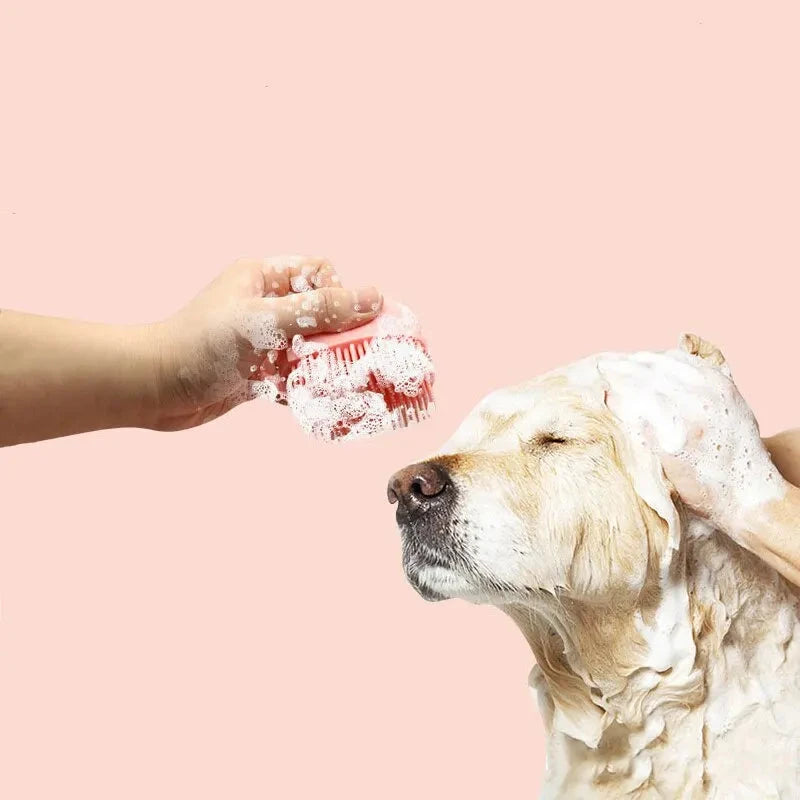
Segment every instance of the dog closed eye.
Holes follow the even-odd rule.
[[[526,441],[521,442],[523,449],[529,451],[545,448],[553,448],[557,446],[568,444],[570,440],[567,438],[553,432],[541,432]]]

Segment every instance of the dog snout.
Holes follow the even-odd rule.
[[[426,512],[440,505],[446,498],[452,485],[448,472],[440,465],[422,462],[401,469],[392,476],[387,487],[387,495],[390,503],[398,503],[398,515],[411,515]]]

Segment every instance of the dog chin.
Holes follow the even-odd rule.
[[[465,598],[474,592],[466,580],[446,567],[441,566],[413,564],[406,563],[404,566],[407,579],[412,586],[425,600],[434,602],[448,599]]]

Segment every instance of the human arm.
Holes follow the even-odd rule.
[[[278,400],[288,368],[285,353],[294,335],[344,330],[370,321],[380,310],[383,298],[374,287],[357,290],[344,289],[334,268],[324,259],[299,256],[283,256],[266,259],[240,259],[222,273],[179,312],[158,323],[128,326],[81,322],[6,311],[0,312],[0,447],[111,427],[142,427],[160,430],[177,430],[203,423],[254,396],[254,385],[274,387],[273,396]]]

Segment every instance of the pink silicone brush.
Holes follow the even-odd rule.
[[[434,408],[432,388],[434,373],[425,342],[413,315],[399,304],[385,301],[381,314],[368,324],[339,333],[316,335],[294,342],[287,355],[290,373],[287,382],[287,393],[290,406],[303,427],[319,438],[333,440],[400,428],[427,419]]]

